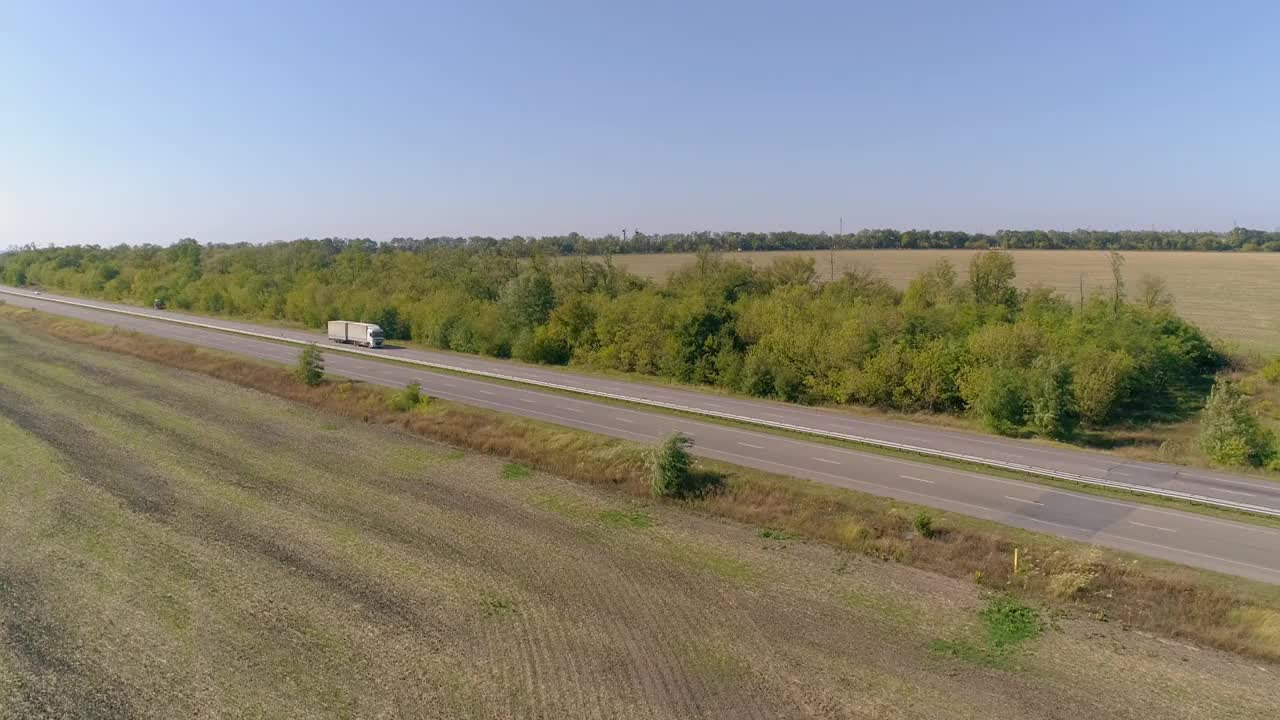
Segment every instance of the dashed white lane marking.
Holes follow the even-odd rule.
[[[521,401],[527,403],[532,404],[536,404],[537,400],[530,398],[520,398]]]
[[[615,417],[614,420],[627,423],[634,423],[635,421],[631,419],[623,418],[619,417]]]
[[[755,449],[764,449],[764,446],[758,445],[742,442],[737,442],[738,445]]]
[[[1212,477],[1184,472],[1178,472],[1177,476],[1188,478],[1213,481],[1264,490],[1275,490],[1275,486],[1270,486],[1247,482],[1243,482],[1221,477]]]
[[[1256,494],[1217,488],[1216,491],[1219,492],[1248,497],[1254,497]]]
[[[815,457],[811,459],[813,459],[822,462],[836,465],[840,465],[841,463],[837,461],[821,458]]]
[[[584,412],[580,409],[567,406],[564,406],[560,409],[568,411],[579,413]]]
[[[901,478],[931,484],[935,484],[935,481],[923,478],[911,476],[904,475],[900,475]]]
[[[1005,498],[1011,500],[1027,504],[1038,505],[1043,505],[1043,503],[1036,501],[1024,499],[1006,495]]]
[[[491,391],[480,389],[478,391],[479,393],[492,396],[492,395],[496,395],[496,393]]]
[[[1280,569],[1255,564],[1226,558],[1220,556],[1207,554],[1146,541],[1114,535],[1107,533],[1097,533],[1094,537],[1107,538],[1113,538],[1164,550],[1236,565],[1263,571],[1275,576],[1280,576]]]
[[[1151,525],[1139,522],[1133,521],[1129,521],[1129,525],[1130,524],[1141,527],[1148,528],[1171,533],[1176,532],[1176,530],[1159,526]]]

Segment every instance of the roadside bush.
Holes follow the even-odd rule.
[[[1096,546],[1092,546],[1083,555],[1071,559],[1049,576],[1048,592],[1053,598],[1061,600],[1072,600],[1084,593],[1098,579],[1105,569],[1101,550]]]
[[[937,532],[933,525],[933,518],[927,511],[921,511],[914,517],[913,525],[917,533],[922,537],[928,539],[934,537]]]
[[[1025,421],[1028,402],[1024,380],[1017,371],[1002,369],[986,368],[978,370],[966,378],[963,384],[967,403],[971,411],[975,413],[990,430],[1003,435],[1018,435]]]
[[[653,450],[650,457],[651,476],[651,488],[653,495],[661,497],[676,497],[682,495],[689,481],[691,460],[688,449],[693,443],[690,438],[680,433],[676,433],[669,436]]]
[[[309,386],[313,387],[322,383],[325,376],[323,356],[318,348],[309,345],[300,352],[297,365],[295,369],[295,374],[300,381]]]
[[[544,364],[566,364],[570,358],[570,350],[568,344],[562,339],[554,335],[547,326],[540,326],[536,330],[523,332],[517,339],[512,348],[512,354],[515,358],[528,362],[534,362]]]
[[[389,400],[389,404],[392,409],[403,412],[413,409],[419,405],[424,399],[420,392],[420,384],[415,382],[407,385],[405,388],[391,396]]]
[[[1250,410],[1247,398],[1236,384],[1221,377],[1212,389],[1202,414],[1200,435],[1202,447],[1207,456],[1215,462],[1226,465],[1245,466],[1261,466],[1269,461],[1275,451],[1275,439],[1271,432],[1262,427]]]
[[[1263,368],[1262,373],[1263,377],[1267,382],[1275,384],[1280,384],[1280,357],[1277,357],[1272,360]]]
[[[1067,439],[1074,433],[1078,417],[1071,391],[1072,374],[1065,364],[1051,360],[1037,364],[1029,394],[1028,428],[1041,437],[1057,439]]]
[[[1092,427],[1101,427],[1111,419],[1118,403],[1125,397],[1130,379],[1137,368],[1133,358],[1123,351],[1108,351],[1093,345],[1080,352],[1073,367],[1072,390],[1076,407],[1083,422]]]

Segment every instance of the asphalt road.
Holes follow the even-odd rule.
[[[699,455],[834,485],[1254,579],[1280,584],[1280,531],[1257,526],[1021,482],[711,423],[497,383],[330,352],[325,360],[329,373],[396,388],[417,380],[429,395],[642,442],[652,442],[677,429],[693,437]],[[829,411],[581,375],[470,356],[405,349],[387,349],[389,357],[422,360],[706,408],[803,425],[998,458],[1011,458],[1028,465],[1073,468],[1072,472],[1110,477],[1280,507],[1280,485],[1265,479],[1198,471],[1153,463],[1129,462],[1101,454],[879,420],[866,420]],[[285,363],[296,360],[297,350],[286,345],[112,312],[115,308],[162,317],[174,314],[69,297],[103,309],[70,306],[6,290],[0,298],[9,303]],[[191,316],[183,317],[219,326],[305,340],[324,340],[321,334]]]

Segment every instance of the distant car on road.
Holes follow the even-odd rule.
[[[42,291],[37,290],[33,291],[33,293],[35,296],[39,296],[43,293],[40,292]]]
[[[165,303],[159,299],[155,299],[153,302],[153,308],[157,310],[164,310],[166,307]]]

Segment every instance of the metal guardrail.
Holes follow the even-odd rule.
[[[1036,475],[1088,485],[1185,501],[1279,518],[1280,510],[1218,498],[1082,475],[1017,463],[980,457],[775,421],[619,394],[429,361],[404,358],[389,358],[383,354],[357,348],[335,347],[311,341],[217,325],[190,320],[102,306],[84,302],[41,296],[0,287],[0,293],[189,326],[205,329],[303,345],[314,345],[330,351],[370,357],[380,360],[411,364],[448,371],[665,409],[867,445]]]

